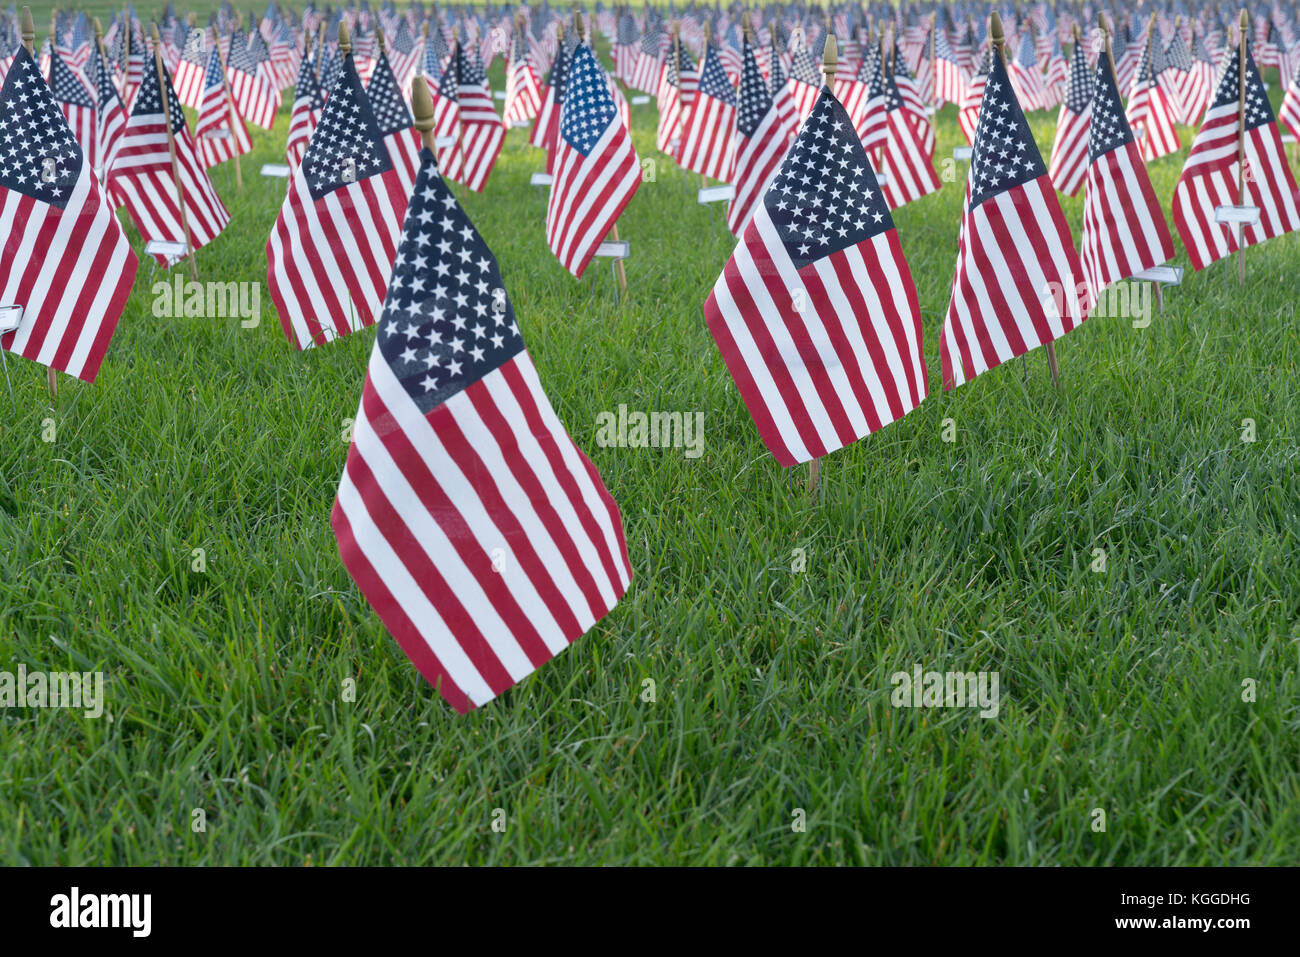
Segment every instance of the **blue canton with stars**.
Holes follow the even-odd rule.
[[[893,221],[869,161],[846,110],[825,88],[762,200],[788,254],[796,268],[855,245],[893,228]]]
[[[1067,110],[1077,115],[1082,113],[1093,99],[1094,91],[1094,81],[1093,74],[1088,65],[1082,42],[1077,42],[1070,65],[1071,72],[1065,105]],[[1098,60],[1106,60],[1104,50]]]
[[[62,209],[70,198],[82,167],[83,154],[31,55],[20,45],[0,91],[0,160],[0,186]]]
[[[1245,129],[1250,130],[1273,123],[1274,115],[1248,44],[1246,59],[1245,105]],[[1224,74],[1219,83],[1210,111],[1230,105],[1235,111],[1239,98],[1240,54],[1239,47],[1230,57]]]
[[[160,94],[160,87],[155,58],[147,55],[144,59],[141,84],[132,107],[132,116],[143,116],[163,113],[163,100]],[[173,135],[183,135],[187,130],[186,120],[182,106],[164,66],[163,71]]]
[[[405,221],[402,237],[380,319],[377,344],[389,368],[424,415],[464,388],[483,378],[525,349],[495,258],[457,202],[438,171],[432,153],[425,148]]]
[[[736,93],[722,65],[717,47],[710,44],[706,51],[699,79],[698,92],[728,105],[736,106]]]
[[[990,197],[1033,180],[1045,174],[1046,170],[1023,113],[1015,97],[1002,56],[994,55],[980,106],[969,176],[971,210]]]
[[[1108,58],[1104,52],[1100,55],[1097,69],[1089,130],[1089,152],[1090,162],[1094,162],[1101,156],[1134,140],[1118,91],[1115,77]]]
[[[381,55],[377,61],[367,87],[367,94],[381,134],[385,136],[408,129],[412,126],[413,119],[405,102],[398,89],[396,80],[386,55]]]
[[[747,138],[752,138],[764,117],[773,106],[773,99],[766,87],[752,49],[747,41],[744,44],[744,57],[738,104],[737,122],[739,133]]]
[[[584,43],[576,50],[569,73],[561,124],[561,133],[568,144],[587,157],[612,122],[617,122],[617,110],[603,74],[589,46]]]
[[[317,200],[329,193],[363,179],[393,169],[372,109],[349,53],[344,59],[342,72],[317,126],[313,132],[302,162],[302,166],[311,197]]]
[[[204,81],[204,88],[207,89],[223,85],[223,74],[218,50],[214,48],[209,55]]]
[[[86,85],[76,77],[54,48],[50,54],[50,79],[49,83],[57,102],[89,108],[94,108],[94,102]]]

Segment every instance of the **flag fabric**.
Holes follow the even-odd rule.
[[[534,123],[529,143],[536,147],[546,149],[548,153],[548,172],[552,172],[566,85],[570,62],[570,55],[562,42],[558,48],[548,77],[541,108]]]
[[[302,350],[373,324],[388,284],[408,197],[386,149],[379,126],[350,55],[343,57],[340,77],[289,186],[288,192],[267,244],[269,290],[288,338]]]
[[[992,62],[993,51],[991,47],[986,49],[982,60],[971,79],[966,98],[961,106],[958,117],[960,128],[968,143],[973,145],[982,97]]]
[[[646,32],[642,35],[637,55],[626,79],[628,86],[648,94],[657,93],[657,84],[664,60],[662,49],[664,35],[657,25],[647,25]]]
[[[128,120],[127,114],[113,82],[111,69],[105,62],[97,46],[93,51],[88,65],[95,83],[96,95],[96,121],[95,146],[90,155],[95,174],[102,184],[106,181]]]
[[[379,50],[376,58],[366,91],[392,165],[400,180],[402,192],[409,196],[419,169],[422,145],[420,133],[413,126],[414,119],[401,93],[385,52]]]
[[[677,159],[683,168],[707,177],[726,182],[731,180],[735,164],[736,93],[721,64],[716,46],[708,45],[701,66],[699,84],[693,103],[683,122],[682,140]]]
[[[56,48],[51,48],[49,86],[73,135],[81,146],[92,169],[97,165],[96,109],[93,92],[78,75],[67,66]]]
[[[507,70],[506,96],[503,119],[507,127],[523,126],[536,117],[541,109],[541,95],[539,82],[530,57],[524,44],[522,34],[517,33],[512,44],[512,54]]]
[[[174,70],[174,83],[179,98],[183,104],[197,110],[202,108],[208,57],[204,45],[204,33],[195,29],[187,32],[182,44],[181,55]]]
[[[0,336],[1,348],[90,382],[94,381],[134,281],[138,263],[118,221],[104,201],[96,177],[29,52],[19,46],[0,90],[0,141],[13,145],[0,158],[0,232],[4,245],[0,263],[0,306],[18,306],[23,310],[17,328]]]
[[[882,82],[880,49],[878,44],[870,44],[864,49],[854,81],[847,88],[848,97],[843,104],[853,123],[860,140],[869,154],[883,145],[887,138],[888,118],[885,106],[885,95]]]
[[[782,123],[791,138],[797,133],[801,118],[782,64],[782,56],[777,48],[778,39],[778,30],[772,33],[770,64],[770,89],[774,104]]]
[[[1159,48],[1153,41],[1144,52],[1134,80],[1127,107],[1127,121],[1133,129],[1141,147],[1144,160],[1151,161],[1176,151],[1180,148],[1180,142],[1174,127],[1177,110],[1169,94],[1159,78]]]
[[[897,74],[891,74],[883,80],[885,114],[887,126],[880,152],[880,168],[885,177],[883,192],[885,200],[892,210],[941,189],[942,184],[932,166],[933,138],[929,140],[928,149],[924,136],[924,129],[933,130],[928,121],[923,128],[907,110],[897,84]]]
[[[708,327],[766,446],[785,468],[832,452],[884,427],[917,406],[928,394],[918,297],[890,215],[867,156],[842,105],[824,89],[703,306]]]
[[[292,172],[299,164],[323,109],[323,97],[317,83],[316,73],[311,57],[304,55],[300,61],[286,144],[286,162]]]
[[[801,124],[811,111],[818,100],[823,80],[823,74],[814,61],[812,51],[805,45],[801,44],[793,53],[788,80],[789,86],[796,109],[796,123]]]
[[[272,127],[275,115],[280,105],[280,94],[262,72],[249,54],[247,34],[236,29],[231,35],[229,52],[226,65],[231,91],[239,114],[247,121],[268,130]]]
[[[438,90],[442,110],[455,113],[456,161],[443,171],[445,176],[462,183],[478,193],[482,191],[500,152],[505,138],[505,127],[495,109],[483,68],[468,57],[463,46],[457,43]]]
[[[194,252],[216,239],[231,218],[217,194],[198,155],[198,149],[190,134],[183,110],[164,65],[160,77],[154,56],[144,60],[142,79],[108,176],[109,197],[118,205],[124,205],[144,239],[186,243],[186,220]],[[176,156],[176,167],[184,197],[185,221],[182,217],[167,135],[169,114]],[[167,256],[159,254],[155,258],[160,265],[168,265]]]
[[[1076,43],[1070,65],[1070,73],[1067,94],[1059,110],[1055,136],[1049,162],[1049,174],[1056,188],[1065,195],[1074,197],[1085,181],[1088,166],[1089,128],[1093,100],[1095,79],[1087,61],[1082,40]],[[1099,56],[1099,60],[1105,60],[1104,49]]]
[[[952,296],[941,336],[940,351],[945,389],[952,389],[1012,358],[1064,335],[1086,318],[1078,296],[1072,295],[1083,271],[1049,176],[1014,93],[1003,58],[995,53],[983,93],[968,178],[966,202],[961,224]]]
[[[438,173],[432,153],[425,151],[379,325],[331,520],[343,563],[389,631],[425,679],[461,714],[483,705],[554,657],[610,612],[630,584],[631,572],[621,515],[596,469],[568,435],[546,396],[522,338],[495,258]]]
[[[1049,104],[1048,94],[1043,75],[1038,68],[1036,49],[1032,34],[1027,31],[1023,36],[1020,48],[1015,58],[1009,63],[1009,74],[1020,105],[1024,113],[1048,108]]]
[[[1186,83],[1182,92],[1184,112],[1184,122],[1188,125],[1195,125],[1199,124],[1215,93],[1216,68],[1200,35],[1194,31],[1191,36],[1190,49],[1192,64],[1190,71],[1195,77]]]
[[[1088,161],[1082,234],[1081,263],[1088,294],[1084,308],[1090,308],[1104,288],[1174,258],[1172,238],[1153,189],[1138,146],[1125,117],[1115,77],[1104,51],[1099,57],[1088,137]]]
[[[1290,79],[1278,115],[1278,120],[1294,139],[1300,140],[1300,68]]]
[[[1199,270],[1243,246],[1250,246],[1300,228],[1300,212],[1297,208],[1297,192],[1271,106],[1248,47],[1246,55],[1244,152],[1246,168],[1243,196],[1238,193],[1238,99],[1241,74],[1239,52],[1228,58],[1214,98],[1194,141],[1174,193],[1173,215],[1176,228],[1194,269]],[[1261,210],[1258,223],[1247,226],[1221,225],[1215,221],[1216,206],[1253,205]],[[1240,240],[1236,230],[1244,230]]]
[[[933,32],[934,58],[933,66],[935,99],[939,103],[950,102],[959,106],[963,103],[966,95],[968,82],[965,72],[952,49],[944,32],[936,27]]]
[[[199,149],[200,160],[206,169],[237,156],[249,153],[253,147],[245,123],[232,108],[232,101],[226,88],[218,50],[214,48],[210,53],[202,107],[195,129],[195,136]]]
[[[604,75],[589,45],[581,42],[574,53],[568,79],[555,162],[555,171],[546,214],[547,245],[574,277],[581,277],[597,248],[641,184],[641,168],[630,135],[620,121]]]
[[[685,111],[682,74],[686,71],[694,72],[694,65],[684,47],[678,44],[676,56],[671,51],[665,60],[657,96],[658,119],[656,135],[656,147],[663,153],[673,155],[680,146],[681,132],[681,119]]]
[[[728,227],[733,234],[740,236],[785,154],[790,141],[758,66],[753,50],[746,38],[743,42],[744,57],[737,110],[736,159],[733,179],[735,194],[728,208]]]

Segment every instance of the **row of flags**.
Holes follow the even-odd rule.
[[[482,705],[550,659],[606,615],[630,585],[631,571],[618,505],[554,413],[526,351],[499,266],[447,184],[483,190],[506,134],[484,71],[484,49],[506,57],[508,122],[532,125],[530,141],[548,151],[547,243],[565,268],[580,277],[642,182],[625,97],[584,36],[584,23],[520,10],[447,29],[412,12],[404,21],[417,59],[393,65],[382,26],[357,7],[338,17],[333,45],[322,30],[337,13],[323,11],[292,26],[294,83],[283,85],[282,63],[263,77],[268,88],[294,91],[285,150],[293,175],[267,246],[268,282],[287,337],[304,349],[375,324],[378,328],[332,523],[351,575],[418,669],[461,712]],[[839,11],[823,36],[788,50],[791,38],[738,16],[738,62],[728,55],[731,18],[720,14],[662,23],[648,8],[631,30],[623,8],[593,17],[595,29],[621,41],[614,72],[630,72],[659,102],[657,142],[685,168],[736,187],[727,220],[739,241],[703,306],[707,325],[765,444],[786,467],[825,456],[898,420],[928,398],[928,379],[918,300],[892,211],[938,188],[933,169],[935,97],[978,93],[970,133],[972,148],[952,292],[938,346],[944,385],[950,389],[1077,328],[1105,287],[1171,259],[1174,244],[1146,172],[1145,123],[1134,123],[1105,29],[1093,67],[1081,31],[1063,79],[1085,199],[1082,247],[1076,249],[1056,195],[1064,190],[1030,135],[1024,99],[1037,91],[1000,44],[984,45],[976,74],[909,67],[916,25],[896,13],[859,31],[855,60],[838,58]],[[122,58],[98,36],[84,61],[51,46],[45,64],[21,46],[10,56],[0,97],[0,137],[20,147],[0,160],[0,219],[17,254],[0,265],[0,308],[17,302],[24,315],[0,346],[64,371],[93,380],[138,268],[112,208],[124,207],[145,237],[184,242],[191,254],[215,238],[230,220],[206,170],[241,154],[259,98],[240,104],[229,64],[237,51],[231,10],[202,31],[170,24],[180,63],[195,46],[206,59],[193,135],[158,32],[133,43],[131,17],[121,18]],[[1229,44],[1174,199],[1174,223],[1197,269],[1247,244],[1300,229],[1295,184],[1253,55],[1257,33]],[[1213,221],[1216,205],[1257,205],[1261,221],[1236,233]],[[957,50],[934,10],[919,45],[946,62]],[[1023,48],[1054,28],[1030,11],[1017,44]],[[255,36],[290,26],[269,10]],[[1238,136],[1250,171],[1239,193]],[[795,22],[808,38],[820,12]],[[121,130],[106,140],[102,127],[114,115]],[[819,61],[842,68],[823,78]]]

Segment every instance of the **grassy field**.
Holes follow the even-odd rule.
[[[597,465],[623,512],[636,579],[618,608],[559,658],[482,711],[460,718],[419,678],[346,575],[328,522],[374,331],[303,354],[289,346],[263,288],[263,321],[155,318],[146,262],[96,384],[63,379],[52,403],[42,368],[10,356],[16,411],[0,393],[0,669],[105,671],[107,716],[13,708],[0,712],[0,862],[42,864],[638,863],[1065,864],[1295,863],[1300,857],[1297,680],[1300,628],[1300,398],[1295,284],[1300,241],[1290,236],[1249,251],[1244,288],[1228,263],[1188,276],[1147,328],[1096,318],[1058,344],[1063,392],[1053,392],[1041,349],[946,395],[939,384],[938,337],[950,290],[965,173],[895,216],[921,299],[932,395],[914,414],[826,460],[820,501],[803,493],[804,469],[782,471],[765,450],[704,326],[700,306],[732,246],[719,212],[694,203],[695,181],[653,150],[654,106],[633,107],[637,148],[659,164],[619,224],[632,249],[629,298],[617,305],[607,263],[572,281],[544,246],[542,195],[527,182],[543,159],[513,130],[484,194],[458,196],[497,255],[524,334],[559,416]],[[256,173],[281,158],[288,104],[271,134],[258,134],[240,194],[228,167],[213,175],[235,219],[198,260],[204,280],[265,282],[265,243],[284,191]],[[1001,713],[987,721],[970,710],[892,708],[890,675],[914,667],[1000,673]],[[634,410],[704,412],[705,450],[599,448],[596,416],[623,404]],[[1158,196],[1170,198],[1186,150],[1150,166]],[[938,117],[940,159],[961,141],[951,107]],[[1044,155],[1050,150],[1055,114],[1030,118]],[[1063,204],[1077,237],[1082,197]]]

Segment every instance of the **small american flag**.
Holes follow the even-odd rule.
[[[716,46],[709,45],[702,62],[698,89],[693,102],[683,122],[682,142],[677,155],[678,162],[683,168],[707,177],[726,182],[731,181],[735,162],[736,92],[723,69]]]
[[[1300,212],[1297,208],[1296,187],[1268,98],[1248,48],[1246,58],[1244,154],[1246,165],[1244,196],[1238,194],[1238,101],[1241,72],[1238,51],[1230,52],[1216,94],[1196,136],[1174,193],[1172,209],[1175,225],[1194,269],[1199,270],[1239,249],[1236,229],[1245,229],[1240,245],[1253,245],[1300,228]],[[1238,204],[1257,206],[1260,210],[1259,223],[1243,227],[1219,224],[1215,220],[1215,207]]]
[[[231,218],[216,192],[202,163],[164,64],[160,77],[153,55],[144,60],[142,79],[137,91],[130,116],[113,161],[106,186],[114,202],[127,208],[143,239],[185,243],[187,238],[178,198],[167,133],[169,114],[177,164],[193,252],[217,238]],[[155,258],[162,265],[168,265],[168,256],[159,253]]]
[[[743,44],[744,58],[740,84],[735,152],[736,158],[734,178],[735,194],[728,211],[728,227],[733,234],[739,236],[745,227],[785,154],[791,140],[777,113],[770,93],[759,70],[752,48],[746,38]]]
[[[568,79],[546,219],[547,244],[566,269],[580,278],[601,242],[613,226],[641,183],[640,164],[629,133],[620,120],[606,77],[589,45],[582,43],[575,51]]]
[[[1131,90],[1127,107],[1127,119],[1141,146],[1143,157],[1148,162],[1176,151],[1181,147],[1174,126],[1177,110],[1170,94],[1159,78],[1162,56],[1159,46],[1153,43],[1144,52]]]
[[[885,200],[893,210],[940,189],[942,185],[932,165],[934,142],[932,126],[923,115],[917,120],[915,114],[908,111],[898,85],[898,74],[892,74],[883,80],[886,131],[880,151],[880,169],[886,176],[886,183],[883,189]]]
[[[1104,52],[1099,57],[1088,139],[1087,182],[1083,222],[1081,262],[1089,293],[1089,308],[1105,287],[1174,258],[1173,242],[1134,137],[1126,119],[1109,59]]]
[[[1073,240],[1043,162],[1014,93],[1003,58],[995,53],[983,93],[968,179],[966,203],[961,225],[952,296],[941,336],[940,349],[945,389],[952,389],[1014,357],[1062,336],[1083,321],[1085,315],[1074,291],[1083,274]]]
[[[232,108],[232,102],[225,84],[218,51],[214,48],[210,53],[202,106],[195,130],[201,161],[206,169],[251,151],[252,145],[245,123]]]
[[[177,63],[174,75],[174,84],[181,102],[185,105],[197,110],[201,108],[206,75],[207,55],[204,45],[204,33],[197,29],[188,30],[182,41],[180,57]]]
[[[230,48],[226,66],[231,89],[239,114],[247,121],[268,130],[272,127],[275,115],[280,105],[280,94],[250,55],[248,47],[248,35],[242,31],[236,30],[231,33]]]
[[[657,92],[657,86],[664,60],[663,47],[664,35],[657,23],[650,23],[641,39],[638,52],[627,82],[630,87],[652,95]]]
[[[391,161],[399,177],[403,193],[409,195],[419,168],[419,155],[422,148],[420,133],[413,127],[413,117],[401,93],[385,52],[377,50],[377,56],[366,91]]]
[[[982,97],[992,62],[993,50],[990,48],[985,50],[982,60],[973,74],[966,98],[959,112],[959,126],[968,143],[973,145]]]
[[[657,148],[665,154],[674,155],[674,144],[680,146],[682,117],[685,112],[685,92],[682,78],[685,72],[694,72],[694,64],[685,48],[679,42],[676,56],[670,48],[663,67],[657,97],[658,118],[656,141]]]
[[[943,31],[936,27],[934,31],[934,92],[938,103],[950,102],[959,106],[964,101],[968,84],[967,76]]]
[[[779,31],[773,31],[771,35],[770,50],[770,88],[775,107],[783,125],[792,139],[796,135],[801,119],[792,91],[782,64],[782,54],[779,48]]]
[[[93,170],[100,165],[97,146],[95,100],[92,91],[78,75],[67,66],[56,48],[51,50],[49,85],[71,130],[84,151]]]
[[[1182,90],[1184,113],[1184,122],[1188,125],[1198,125],[1214,94],[1216,71],[1212,60],[1199,33],[1193,30],[1190,41],[1191,73],[1193,77],[1186,82]]]
[[[554,154],[556,148],[570,62],[570,56],[564,44],[560,44],[548,78],[541,109],[534,124],[530,139],[531,146],[548,150],[548,172],[553,171]]]
[[[476,192],[481,192],[500,153],[505,136],[505,127],[495,109],[485,73],[475,57],[471,59],[464,46],[458,43],[438,91],[439,106],[444,110],[454,110],[456,117],[456,130],[458,161],[443,171],[444,175],[464,184]]]
[[[709,329],[765,444],[783,467],[789,467],[839,449],[905,415],[928,395],[918,298],[891,217],[868,158],[842,105],[825,89],[751,219],[703,308]]]
[[[0,223],[5,223],[3,255],[0,259],[0,307],[19,306],[23,311],[18,328],[0,337],[1,348],[90,382],[95,378],[130,291],[138,265],[118,221],[103,200],[98,181],[30,54],[19,46],[0,92],[0,141],[11,145],[0,157]]]
[[[802,43],[793,53],[788,81],[796,108],[797,122],[802,123],[810,113],[818,99],[823,77],[814,60],[812,50]]]
[[[496,260],[439,175],[433,155],[425,150],[377,334],[332,518],[341,558],[358,586],[420,673],[461,713],[485,704],[565,649],[613,609],[631,581],[622,517],[593,465],[572,441],[552,408],[525,347]],[[579,49],[576,85],[583,86],[588,47]]]
[[[317,80],[314,63],[311,57],[304,55],[300,62],[291,113],[289,130],[286,145],[286,161],[292,171],[300,162],[323,109],[323,98]]]
[[[1043,75],[1039,69],[1035,43],[1031,33],[1027,31],[1023,36],[1020,48],[1015,58],[1010,65],[1010,77],[1018,99],[1023,111],[1030,112],[1047,108],[1049,104],[1047,90]]]
[[[383,137],[350,55],[343,58],[343,70],[294,176],[267,245],[269,289],[287,336],[301,350],[373,324],[388,283],[408,198],[383,142]]]
[[[1055,137],[1049,162],[1049,175],[1057,189],[1066,196],[1074,196],[1082,186],[1087,172],[1088,156],[1089,119],[1091,115],[1095,81],[1084,51],[1083,41],[1076,42],[1070,66],[1070,76],[1066,96],[1059,111]],[[1106,60],[1104,49],[1099,59]]]
[[[516,31],[511,47],[511,56],[507,68],[506,97],[503,113],[503,121],[510,127],[528,122],[536,117],[541,107],[541,94],[539,81],[521,31]]]
[[[111,67],[107,65],[96,45],[87,64],[96,89],[96,146],[92,152],[95,174],[102,184],[106,180],[127,124],[127,114],[113,82]]]

